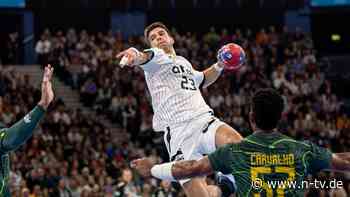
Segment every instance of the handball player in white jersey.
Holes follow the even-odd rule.
[[[151,95],[154,114],[153,119],[153,127],[155,131],[165,131],[164,139],[169,155],[170,161],[183,160],[197,160],[203,157],[204,154],[208,154],[215,151],[217,148],[229,143],[237,143],[242,139],[241,135],[231,127],[213,116],[213,110],[207,105],[202,96],[200,90],[201,87],[207,87],[218,79],[224,67],[223,63],[219,61],[202,72],[194,70],[190,62],[185,58],[181,56],[177,56],[173,46],[174,40],[166,26],[160,22],[156,22],[145,28],[144,34],[147,41],[151,48],[141,51],[134,48],[130,48],[118,54],[116,58],[121,58],[120,66],[139,66],[144,70],[146,82]],[[226,195],[232,192],[233,183],[227,181],[220,185],[221,190],[215,186],[207,185],[204,176],[186,180],[180,182],[184,189],[187,196],[193,197],[218,196],[222,194]],[[222,179],[233,181],[232,178]]]

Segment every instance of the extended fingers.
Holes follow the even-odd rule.
[[[45,67],[44,71],[43,82],[47,82],[51,80],[54,68],[53,70],[53,68],[50,64],[49,65]]]

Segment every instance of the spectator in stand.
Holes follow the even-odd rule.
[[[38,63],[41,65],[46,65],[48,63],[49,57],[51,50],[52,45],[51,42],[46,35],[42,35],[40,39],[36,44],[35,48],[35,52],[38,54]]]
[[[5,46],[5,56],[3,62],[3,64],[18,64],[19,62],[20,49],[19,34],[18,32],[15,32],[8,34],[8,39]]]
[[[157,188],[154,193],[154,197],[163,197],[161,196],[168,197],[173,197],[177,196],[177,194],[175,190],[171,186],[171,182],[165,180],[161,180],[160,187]]]
[[[121,179],[119,183],[117,183],[117,187],[116,192],[114,195],[118,197],[127,196],[137,196],[137,189],[133,182],[132,181],[133,177],[132,172],[129,168],[126,168],[122,170],[122,172]]]

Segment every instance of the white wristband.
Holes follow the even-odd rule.
[[[175,162],[168,162],[170,163],[165,163],[156,165],[151,168],[151,172],[152,176],[162,180],[175,181],[174,177],[172,175],[172,170],[171,172],[172,166]]]
[[[224,70],[224,68],[219,66],[218,63],[215,63],[214,66],[215,70],[220,73]]]
[[[137,49],[133,47],[129,48],[136,53],[136,58],[133,63],[133,65],[140,65],[142,62],[141,58],[140,60],[141,54],[141,52]]]
[[[139,56],[141,52],[140,51],[133,47],[129,48],[134,51],[137,55],[138,56]]]
[[[119,64],[123,69],[124,65],[125,67],[129,59],[129,57],[125,56],[123,56],[120,61]],[[139,52],[136,48],[132,47],[129,49],[133,51],[136,53],[136,60],[138,60],[139,56],[140,56],[141,52]],[[132,63],[138,65],[139,63],[137,62]]]

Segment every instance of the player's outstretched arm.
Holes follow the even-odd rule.
[[[53,72],[53,69],[49,64],[45,69],[41,87],[42,92],[41,99],[36,107],[30,112],[22,119],[9,128],[5,128],[0,131],[0,151],[5,152],[12,151],[16,149],[26,141],[32,134],[39,121],[40,121],[49,105],[52,101],[54,97],[53,91],[52,89],[51,80]]]
[[[121,59],[119,64],[121,67],[128,66],[135,66],[139,65],[144,64],[150,60],[153,56],[154,55],[152,51],[146,52],[141,52],[135,48],[131,47],[131,48],[125,50],[117,54],[116,58]]]
[[[203,87],[205,88],[209,86],[217,80],[221,74],[224,68],[224,65],[218,61],[218,62],[210,66],[210,67],[203,71],[204,77]]]
[[[245,59],[245,55],[244,51],[240,46],[233,43],[229,43],[221,47],[217,54],[217,62],[211,66],[203,72],[204,76],[204,81],[202,86],[207,87],[216,81],[219,77],[224,68],[232,71],[236,71],[241,68],[244,64]]]
[[[333,153],[332,155],[332,159],[331,164],[333,169],[340,170],[350,171],[350,152],[346,152],[344,153]]]
[[[210,162],[207,156],[197,161],[193,160],[182,161],[165,163],[156,165],[152,163],[152,161],[146,158],[136,160],[132,161],[131,166],[137,170],[139,174],[146,178],[152,176],[159,179],[172,181],[175,180],[179,180],[199,176],[206,175],[214,173],[210,163]]]
[[[226,145],[217,149],[217,150],[210,154],[197,161],[193,160],[182,161],[166,163],[155,165],[150,159],[144,158],[135,160],[131,162],[131,167],[135,168],[143,177],[149,177],[153,176],[159,179],[168,180],[177,180],[184,179],[192,177],[212,174],[215,171],[219,171],[225,174],[229,174],[234,170],[232,164],[235,158],[232,153],[232,150],[236,148],[231,144]]]

